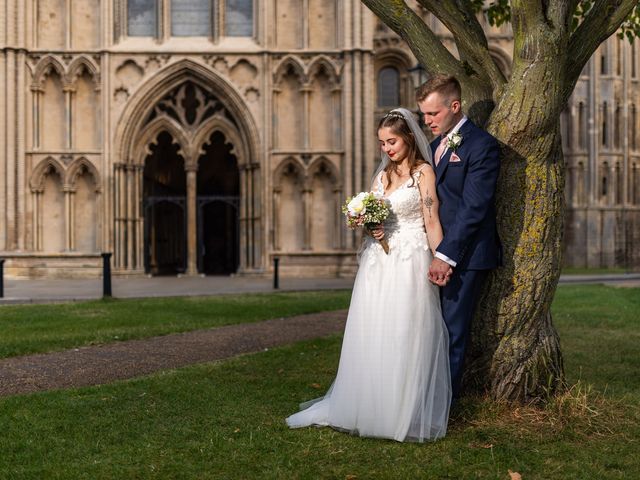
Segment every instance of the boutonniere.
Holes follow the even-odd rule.
[[[453,151],[456,151],[457,149],[461,144],[463,140],[463,138],[461,134],[457,132],[456,132],[447,136],[447,142],[446,144],[447,148]]]

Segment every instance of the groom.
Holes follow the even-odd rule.
[[[453,399],[459,398],[465,352],[475,305],[480,289],[490,270],[498,266],[501,260],[501,249],[496,229],[496,215],[494,201],[496,184],[499,172],[499,146],[495,138],[472,123],[461,111],[461,88],[457,79],[451,76],[437,75],[419,87],[416,93],[418,105],[424,117],[424,122],[438,138],[431,144],[436,175],[436,188],[439,201],[439,215],[445,236],[437,249],[429,271],[429,279],[441,287],[442,312],[449,334],[450,348],[449,353]]]

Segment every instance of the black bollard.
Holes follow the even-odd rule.
[[[4,268],[3,266],[5,261],[4,259],[0,259],[0,298],[4,298],[4,281],[3,283]]]
[[[110,259],[112,255],[111,253],[102,253],[101,255],[103,259],[103,298],[112,297],[111,276]]]
[[[279,289],[279,257],[274,257],[273,262],[274,260],[274,268],[273,287],[275,289]]]

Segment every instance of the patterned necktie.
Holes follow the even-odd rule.
[[[438,166],[440,160],[442,156],[446,149],[446,145],[447,137],[446,135],[442,137],[441,141],[436,150],[434,156],[435,165]]]

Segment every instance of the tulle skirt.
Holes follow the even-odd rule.
[[[286,419],[287,424],[293,428],[315,425],[328,426],[360,436],[385,438],[400,441],[424,441],[443,437],[446,432],[451,395],[447,332],[441,313],[438,288],[428,281],[427,274],[431,258],[423,231],[390,238],[391,253],[386,255],[378,243],[368,238],[360,258],[360,266],[356,277],[346,325],[337,375],[326,395],[301,405],[302,410]]]

